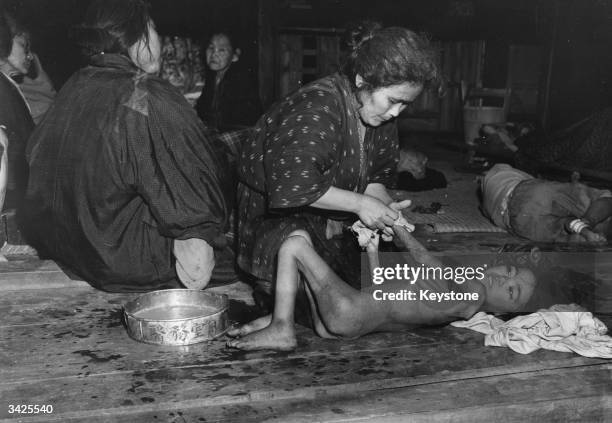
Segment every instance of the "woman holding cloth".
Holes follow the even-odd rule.
[[[315,251],[345,280],[357,280],[350,271],[360,271],[349,260],[350,253],[359,251],[352,239],[349,249],[341,229],[359,218],[367,227],[384,230],[390,236],[390,228],[399,215],[398,211],[408,206],[410,201],[394,203],[384,187],[392,183],[399,154],[397,128],[394,118],[420,94],[424,87],[436,81],[438,77],[436,54],[427,40],[406,29],[397,27],[383,28],[374,24],[364,24],[349,33],[350,51],[341,72],[310,83],[274,105],[257,123],[252,137],[244,144],[238,170],[240,181],[238,189],[239,238],[238,265],[257,279],[270,282],[274,280],[277,253],[284,240],[300,229],[310,234]]]

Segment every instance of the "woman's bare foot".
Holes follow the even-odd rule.
[[[262,329],[270,325],[272,318],[272,314],[267,315],[262,317],[254,320],[248,323],[235,328],[233,328],[227,331],[226,334],[231,337],[238,337],[247,335],[251,333]]]
[[[257,350],[269,349],[281,351],[290,351],[296,348],[297,344],[294,325],[291,323],[283,321],[273,321],[266,327],[243,337],[228,341],[227,346],[233,348],[252,351]]]

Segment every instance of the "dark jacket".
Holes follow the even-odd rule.
[[[92,65],[77,72],[63,87],[42,123],[35,129],[28,146],[30,181],[25,201],[26,234],[29,241],[45,255],[56,260],[95,286],[108,291],[141,291],[178,286],[172,250],[174,239],[200,238],[217,248],[224,247],[228,205],[223,189],[228,185],[226,173],[227,165],[223,151],[179,92],[167,82],[141,72],[124,56],[108,54],[93,56]]]
[[[231,65],[217,86],[215,84],[216,72],[208,71],[205,78],[205,84],[202,94],[196,104],[196,110],[200,118],[209,126],[222,132],[253,126],[262,113],[261,103],[259,99],[257,82],[252,78],[250,74],[236,65]]]

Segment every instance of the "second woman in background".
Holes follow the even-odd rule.
[[[208,126],[223,132],[240,129],[254,125],[262,112],[258,92],[258,85],[249,73],[238,65],[241,53],[241,49],[235,44],[236,40],[227,32],[217,32],[212,35],[205,52],[207,68],[203,92],[196,105],[196,109],[200,117]]]

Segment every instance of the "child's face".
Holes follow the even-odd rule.
[[[487,311],[498,312],[510,312],[515,311],[524,306],[532,295],[536,284],[536,278],[532,271],[527,268],[503,265],[488,268],[485,273],[485,277],[480,282],[485,286],[486,296],[484,307]]]

